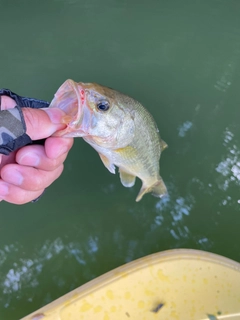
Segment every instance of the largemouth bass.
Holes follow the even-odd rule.
[[[122,184],[126,187],[133,187],[136,177],[142,179],[142,187],[136,199],[139,202],[145,193],[152,192],[153,196],[162,197],[167,193],[166,187],[159,173],[159,162],[161,153],[168,145],[160,138],[158,129],[153,118],[147,110],[137,101],[125,95],[110,88],[93,83],[78,83],[71,80],[66,80],[56,93],[49,107],[56,107],[62,109],[66,114],[62,121],[67,125],[65,129],[59,131],[54,135],[65,137],[81,137],[97,151],[104,165],[111,173],[115,174],[115,165],[119,168],[120,177]]]

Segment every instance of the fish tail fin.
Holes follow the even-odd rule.
[[[152,194],[153,195],[160,198],[166,195],[167,195],[167,190],[166,186],[161,177],[159,177],[159,179],[154,184],[149,187],[148,187],[143,183],[142,187],[136,199],[137,202],[141,200],[144,194],[151,192]]]

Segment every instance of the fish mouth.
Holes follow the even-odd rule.
[[[71,137],[81,137],[86,134],[81,130],[81,126],[83,114],[83,107],[85,103],[86,99],[85,95],[85,91],[81,83],[77,83],[70,79],[67,79],[61,86],[57,91],[49,107],[59,108],[59,109],[63,110],[66,115],[62,119],[62,123],[66,124],[66,128],[55,133],[54,136]]]

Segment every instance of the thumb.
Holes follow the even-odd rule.
[[[55,132],[66,127],[66,125],[62,123],[62,119],[65,114],[63,111],[57,108],[48,108],[40,109],[26,108],[22,108],[23,113],[26,125],[26,132],[32,140],[37,140],[49,137]]]

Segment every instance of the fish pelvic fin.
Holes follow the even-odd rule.
[[[168,146],[166,142],[160,138],[160,145],[161,151],[165,150]]]
[[[156,197],[162,198],[163,196],[167,195],[167,189],[164,182],[163,181],[161,177],[159,177],[159,179],[153,185],[149,186],[144,185],[144,182],[141,189],[136,199],[136,202],[140,201],[145,194],[150,192]]]
[[[135,184],[136,176],[130,174],[124,171],[123,169],[119,168],[120,179],[122,184],[123,184],[123,186],[127,187],[131,187]]]
[[[115,174],[115,168],[114,164],[110,162],[110,160],[105,156],[99,153],[99,155],[105,167],[113,174]]]

